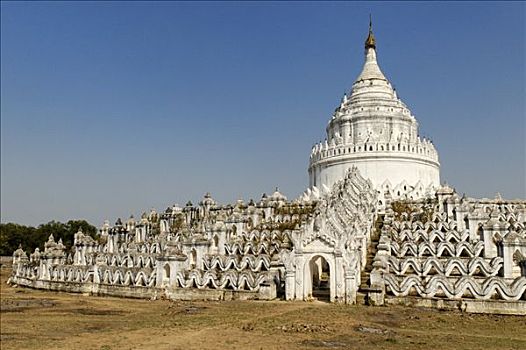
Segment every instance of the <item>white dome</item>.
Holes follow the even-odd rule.
[[[438,154],[432,143],[418,136],[418,122],[406,105],[399,99],[394,89],[378,65],[376,53],[376,42],[371,28],[365,44],[365,61],[361,72],[352,86],[350,93],[344,96],[330,119],[326,129],[327,139],[313,147],[310,158],[309,174],[311,188],[331,188],[334,183],[343,178],[348,169],[355,165],[365,178],[370,179],[373,184],[382,194],[387,189],[382,186],[386,182],[393,185],[388,190],[397,189],[393,196],[406,196],[410,194],[413,197],[423,196],[427,191],[412,191],[415,187],[434,188],[440,186]]]

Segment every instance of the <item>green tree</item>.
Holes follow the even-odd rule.
[[[21,244],[26,247],[32,242],[35,230],[35,228],[17,224],[15,223],[9,223],[5,224],[0,224],[0,255],[4,256],[7,255],[11,255],[18,247]],[[31,246],[35,246],[32,243]]]
[[[97,228],[93,226],[84,220],[71,220],[66,223],[62,223],[57,221],[51,221],[45,224],[41,224],[36,228],[13,223],[0,224],[0,255],[12,255],[21,243],[24,250],[29,253],[33,252],[36,247],[43,249],[44,244],[52,233],[57,242],[60,238],[68,250],[73,245],[75,233],[82,229],[83,233],[87,234],[94,238],[97,236]]]

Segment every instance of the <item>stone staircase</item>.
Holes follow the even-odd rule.
[[[361,284],[359,287],[357,295],[357,304],[368,305],[367,295],[371,291],[370,284],[370,274],[373,269],[373,262],[376,255],[377,249],[379,242],[380,235],[381,229],[383,225],[383,215],[379,215],[375,223],[374,229],[371,235],[371,241],[368,247],[367,252],[366,264],[364,269],[361,273]]]
[[[317,300],[326,302],[330,302],[330,288],[328,284],[329,283],[326,283],[317,288],[314,288],[313,291],[312,296]]]

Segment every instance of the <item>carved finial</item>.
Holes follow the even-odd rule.
[[[371,48],[375,49],[376,47],[376,43],[374,35],[372,29],[372,16],[370,15],[369,31],[368,36],[365,42],[365,49]]]

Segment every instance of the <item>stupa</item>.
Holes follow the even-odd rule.
[[[383,205],[384,195],[387,191],[392,198],[418,199],[430,194],[440,186],[440,165],[437,151],[432,143],[418,135],[418,122],[404,102],[399,99],[395,90],[380,68],[377,61],[376,41],[370,22],[368,35],[365,44],[365,62],[362,70],[353,84],[350,92],[345,94],[330,119],[326,129],[327,136],[325,141],[315,145],[311,150],[309,168],[308,167],[310,190],[329,193],[334,183],[342,179],[350,168],[356,166],[364,178],[371,180],[373,186],[379,193],[379,204]]]

